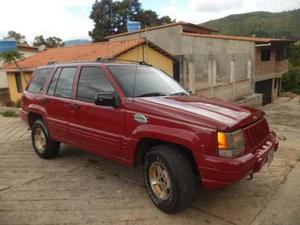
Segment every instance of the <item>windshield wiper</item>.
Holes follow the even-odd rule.
[[[184,92],[176,92],[178,93],[174,93],[169,96],[183,96],[190,95],[188,93]]]
[[[158,96],[165,96],[169,94],[165,92],[151,92],[149,93],[148,93],[137,96],[135,97],[143,97]]]

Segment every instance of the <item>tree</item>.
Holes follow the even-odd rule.
[[[300,42],[298,42],[298,43],[291,46],[288,52],[289,54],[289,61],[292,66],[296,67],[300,67]]]
[[[137,21],[141,22],[142,28],[153,26],[161,25],[160,24],[160,19],[159,21],[157,13],[151,10],[143,10],[137,14],[136,19]]]
[[[35,37],[33,45],[35,46],[39,46],[44,45],[48,48],[64,47],[64,43],[61,38],[55,37],[56,36],[50,37],[49,36],[46,40],[43,36],[44,35],[40,35],[36,37]]]
[[[15,50],[9,50],[11,51],[7,51],[0,53],[0,58],[5,64],[14,63],[18,69],[21,75],[22,76],[23,76],[23,72],[18,63],[18,59],[19,60],[23,58],[23,54],[22,54],[19,52]],[[27,84],[29,82],[25,80]]]
[[[112,0],[101,0],[100,2],[96,0],[92,8],[92,13],[91,11],[90,18],[95,22],[93,31],[89,31],[89,35],[92,37],[95,42],[103,40],[104,37],[109,35],[112,34],[115,29],[116,24],[113,18],[114,18],[113,7],[115,5]]]
[[[290,91],[295,93],[300,94],[300,43],[298,42],[290,47],[289,52],[289,71],[285,74],[284,75],[282,79],[282,87],[283,91]]]
[[[8,64],[13,62],[16,66],[18,68],[20,68],[17,62],[19,60],[24,57],[23,56],[23,55],[17,51],[13,50],[9,51],[7,51],[0,53],[0,59],[2,59],[5,64]]]
[[[9,31],[8,34],[8,36],[4,37],[4,40],[14,40],[19,44],[27,45],[28,44],[26,40],[26,38],[23,34],[22,36],[21,34],[14,31]]]
[[[92,11],[90,17],[94,22],[94,29],[91,31],[89,31],[89,35],[93,38],[94,42],[101,41],[107,36],[114,34],[125,32],[127,31],[127,21],[137,21],[141,22],[142,28],[164,24],[174,22],[169,16],[166,16],[159,18],[156,12],[151,10],[146,10],[142,9],[141,3],[137,0],[126,0],[120,1],[106,0],[96,1],[92,7]]]

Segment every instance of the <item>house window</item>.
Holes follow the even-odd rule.
[[[288,58],[287,49],[286,47],[280,46],[281,47],[277,47],[276,50],[276,61],[280,61],[284,60]]]
[[[22,93],[23,91],[22,80],[21,75],[18,71],[17,73],[15,73],[16,84],[18,93]]]
[[[261,52],[261,61],[270,61],[271,55],[271,49],[262,49]]]

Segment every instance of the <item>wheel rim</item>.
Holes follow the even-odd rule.
[[[171,187],[170,177],[168,172],[164,166],[159,162],[155,162],[151,164],[149,170],[149,175],[150,183],[152,190],[156,196],[162,200],[164,200],[168,199],[170,195]]]
[[[34,144],[36,148],[36,150],[40,153],[41,153],[45,150],[46,144],[46,137],[42,129],[40,128],[36,128],[34,132]]]

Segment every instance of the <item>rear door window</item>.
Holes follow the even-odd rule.
[[[33,77],[29,87],[28,86],[28,91],[32,93],[41,93],[43,90],[45,83],[49,77],[52,73],[53,72],[53,68],[41,68],[43,69],[38,69]]]
[[[73,83],[77,68],[75,67],[68,67],[64,68],[60,68],[56,71],[54,76],[53,77],[48,90],[48,94],[64,98],[71,98],[72,93],[72,89]]]

